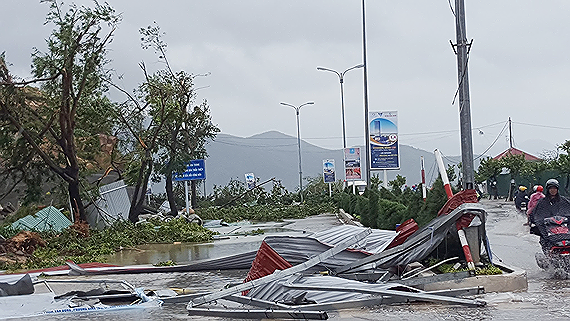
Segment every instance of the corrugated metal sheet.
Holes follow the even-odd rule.
[[[72,224],[70,220],[56,208],[52,206],[50,206],[41,210],[33,215],[29,215],[25,217],[21,218],[12,224],[12,227],[24,230],[35,230],[42,231],[49,230],[60,231]]]
[[[130,201],[124,181],[120,180],[100,187],[99,190],[101,198],[96,201],[96,207],[87,213],[87,221],[92,227],[99,228],[103,228],[116,220],[128,220],[128,216],[130,208]]]
[[[275,235],[265,237],[264,242],[268,245],[283,258],[293,266],[304,262],[328,250],[334,246],[325,244],[311,237],[297,236],[299,237],[289,236],[279,236]],[[324,271],[338,268],[369,256],[364,252],[347,249],[325,260],[313,267],[304,272],[310,273]]]
[[[243,283],[248,282],[271,274],[277,270],[284,270],[293,266],[288,262],[270,247],[267,243],[263,241],[260,247],[248,273]],[[241,295],[246,295],[248,291],[244,291]]]
[[[351,249],[361,251],[371,254],[381,253],[394,239],[397,235],[396,231],[386,230],[372,229],[372,233],[356,245],[349,248]],[[369,228],[366,227],[361,227],[350,225],[340,225],[324,231],[318,232],[310,236],[322,243],[327,245],[334,246],[343,241]]]

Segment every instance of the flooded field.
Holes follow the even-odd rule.
[[[538,268],[535,262],[534,254],[540,250],[537,236],[529,234],[524,223],[526,219],[510,202],[483,200],[482,204],[488,211],[487,229],[495,260],[527,270],[529,291],[516,293],[488,293],[479,297],[488,303],[487,307],[477,308],[432,304],[407,304],[347,310],[329,313],[329,319],[334,320],[519,320],[535,320],[539,318],[553,320],[570,320],[570,280],[558,280],[548,273]],[[128,251],[114,257],[112,261],[123,264],[147,264],[157,260],[161,261],[172,260],[179,262],[185,262],[208,258],[214,258],[236,253],[257,249],[264,236],[244,236],[231,240],[220,240],[210,244],[194,245],[162,245]],[[198,291],[218,291],[229,283],[241,282],[247,274],[246,270],[225,271],[146,274],[103,276],[106,278],[123,279],[134,285],[149,289],[170,287],[189,288]],[[184,304],[176,304],[143,311],[77,315],[52,318],[52,320],[109,320],[113,319],[130,320],[223,320],[219,318],[212,318],[188,316]],[[294,233],[309,232],[339,224],[334,216],[319,216],[314,218],[295,222],[286,226]]]

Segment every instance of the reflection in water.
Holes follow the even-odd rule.
[[[111,264],[124,265],[154,264],[171,260],[179,264],[182,263],[222,257],[257,250],[261,242],[261,238],[251,237],[245,240],[241,239],[232,241],[228,240],[218,241],[214,243],[204,243],[198,244],[194,243],[180,244],[154,244],[142,245],[132,249],[125,249],[107,258],[107,262]]]

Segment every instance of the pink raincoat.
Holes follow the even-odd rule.
[[[531,215],[530,214],[540,199],[544,198],[546,196],[541,192],[534,192],[530,197],[530,199],[527,206],[527,215]]]

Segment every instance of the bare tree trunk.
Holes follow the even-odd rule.
[[[142,161],[141,166],[139,173],[139,178],[135,186],[135,190],[133,196],[129,213],[129,220],[134,223],[136,223],[141,212],[144,204],[146,188],[148,185],[149,178],[152,172],[153,167],[151,158],[150,157],[150,152],[148,149],[145,153],[146,158]],[[144,188],[141,187],[144,186]]]
[[[167,197],[171,211],[171,215],[175,216],[178,214],[178,210],[176,205],[175,200],[173,189],[172,174],[168,175],[166,175],[166,187],[165,185]]]
[[[68,191],[73,210],[72,215],[82,221],[86,221],[86,215],[84,207],[80,195],[79,185],[77,180],[68,184]]]

